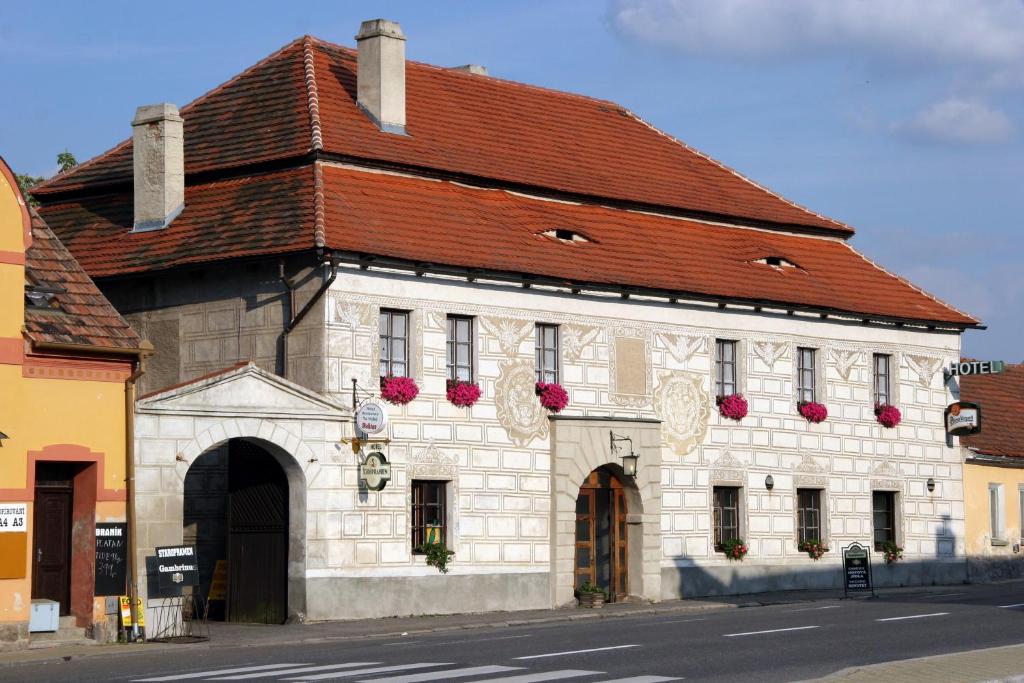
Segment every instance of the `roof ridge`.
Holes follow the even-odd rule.
[[[751,179],[730,166],[693,147],[649,122],[628,108],[621,107],[627,114],[642,124],[692,153],[697,155],[740,179],[801,211],[805,212],[822,220],[830,222],[853,233],[856,231],[849,225],[832,217],[826,216],[787,198]]]
[[[226,88],[246,75],[272,61],[294,46],[310,36],[304,36],[293,40],[267,56],[189,102],[179,110],[182,115],[204,100]],[[32,190],[37,192],[42,188],[44,195],[49,184],[59,179],[64,180],[71,178],[82,170],[106,159],[132,142],[132,136],[113,147],[66,172],[60,173],[48,179]]]
[[[313,198],[314,220],[314,243],[317,248],[322,248],[326,246],[326,230],[324,189],[325,185],[324,176],[321,162],[318,160],[313,163]]]
[[[315,38],[307,34],[303,39],[303,61],[305,82],[307,93],[307,104],[309,112],[311,131],[311,146],[314,151],[323,151],[322,127],[320,117],[318,92],[315,69],[315,58],[313,52],[313,42]]]
[[[882,266],[856,249],[848,241],[842,241],[842,244],[855,254],[877,269],[890,276],[902,282],[911,288],[924,296],[964,317],[973,321],[977,324],[981,324],[982,321],[956,307],[942,299],[919,287],[902,276],[895,273]]]

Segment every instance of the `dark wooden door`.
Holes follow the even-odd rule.
[[[66,486],[37,486],[35,494],[33,523],[32,598],[53,600],[60,603],[60,615],[70,614],[70,590],[72,491],[71,485],[68,481]]]
[[[581,488],[576,504],[575,581],[574,587],[577,591],[584,583],[591,583],[596,585],[595,540],[594,528],[596,501],[596,489]]]
[[[591,473],[585,481],[577,498],[576,517],[576,531],[575,586],[577,590],[586,581],[603,589],[612,601],[628,596],[628,583],[627,570],[628,562],[626,514],[627,510],[625,495],[621,482],[609,471],[602,468]]]
[[[228,620],[236,622],[283,624],[287,615],[288,487],[284,472],[276,460],[260,447],[238,440],[229,441],[228,499]]]

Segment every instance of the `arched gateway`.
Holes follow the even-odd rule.
[[[629,536],[627,486],[610,467],[604,466],[590,473],[581,487],[576,502],[576,535],[575,588],[577,593],[586,583],[601,588],[611,601],[621,600],[629,596]]]

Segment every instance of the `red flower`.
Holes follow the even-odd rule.
[[[402,377],[388,376],[381,379],[381,397],[392,404],[403,405],[408,403],[415,399],[419,392],[419,389],[414,380],[408,377]]]
[[[748,414],[748,404],[743,395],[738,393],[721,397],[718,403],[720,413],[723,417],[737,421],[739,421]]]
[[[567,392],[560,384],[537,382],[535,386],[535,390],[543,407],[554,413],[558,413],[568,405],[569,399]]]
[[[446,395],[448,400],[454,405],[460,407],[469,407],[475,404],[481,396],[481,388],[475,383],[456,380],[448,380]]]
[[[894,406],[889,404],[876,405],[875,412],[878,423],[887,428],[893,428],[900,424],[902,417],[900,410]]]
[[[798,405],[798,411],[808,422],[817,423],[823,422],[827,418],[828,414],[826,406],[820,403],[809,401],[807,402],[800,402]]]

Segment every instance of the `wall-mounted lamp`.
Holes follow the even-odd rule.
[[[936,486],[936,482],[933,478],[929,478],[926,483],[926,486],[929,493],[934,492]]]
[[[610,443],[611,451],[613,456],[618,455],[622,458],[622,465],[625,476],[635,477],[637,472],[638,455],[634,452],[631,437],[619,436],[610,431]],[[629,445],[628,452],[620,455],[620,446],[616,445],[620,442],[628,442]]]
[[[1,448],[3,444],[3,440],[10,438],[5,433],[1,432],[0,433],[0,446]]]
[[[769,474],[765,479],[765,487],[768,491],[772,491],[774,487],[774,480],[773,476]]]

